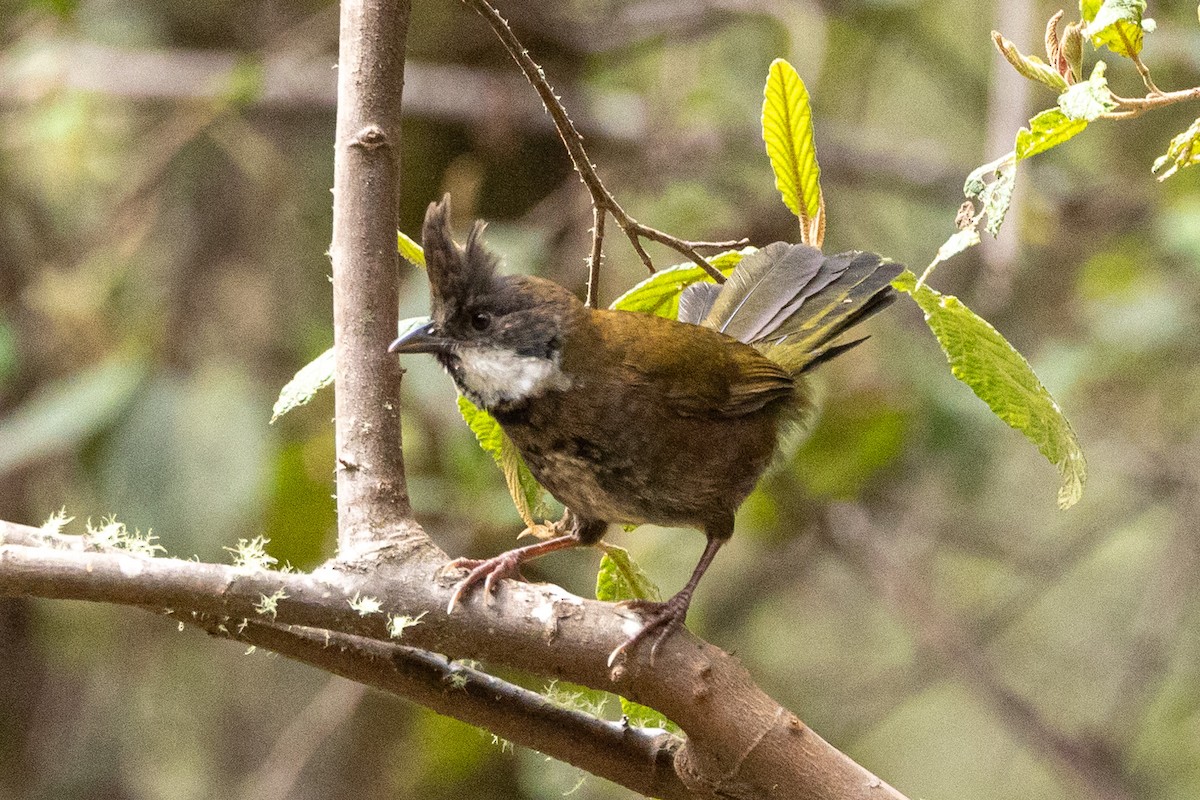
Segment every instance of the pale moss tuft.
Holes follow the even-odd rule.
[[[600,717],[608,699],[607,695],[589,697],[590,693],[583,690],[563,688],[556,679],[548,684],[543,692],[543,696],[552,704],[561,708],[582,712],[593,716]]]
[[[68,516],[64,505],[59,511],[52,514],[42,525],[40,529],[43,532],[49,534],[61,534],[66,525],[74,520],[74,516]]]
[[[361,596],[357,592],[349,601],[350,608],[354,610],[361,616],[367,616],[371,614],[379,613],[381,609],[381,604],[379,600],[370,596]]]
[[[270,540],[260,535],[249,540],[239,539],[236,547],[228,547],[222,548],[234,554],[234,568],[254,571],[268,571],[278,560],[267,553],[265,548]]]
[[[90,519],[86,523],[86,538],[99,550],[120,550],[136,555],[151,558],[161,552],[166,553],[165,548],[156,543],[157,537],[149,530],[143,535],[138,529],[130,532],[126,526],[113,517],[101,518],[99,525],[94,525]]]
[[[255,608],[258,613],[264,615],[270,615],[272,619],[276,618],[277,612],[277,606],[279,601],[288,597],[282,588],[277,590],[271,595],[260,595],[260,601],[255,604]]]
[[[389,637],[398,640],[402,638],[403,633],[406,629],[420,624],[421,620],[429,612],[422,612],[414,618],[406,615],[391,615],[388,622],[388,631]]]

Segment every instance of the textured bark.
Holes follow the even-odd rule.
[[[341,17],[335,169],[332,258],[336,372],[336,417],[337,487],[339,558],[354,559],[388,544],[423,536],[415,528],[404,478],[399,407],[400,365],[386,350],[397,329],[398,259],[396,237],[400,191],[400,133],[405,44],[410,11],[409,0],[342,0]]]

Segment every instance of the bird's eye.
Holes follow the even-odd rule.
[[[473,329],[481,332],[485,330],[490,326],[492,319],[491,315],[485,312],[476,312],[471,316],[470,323]]]

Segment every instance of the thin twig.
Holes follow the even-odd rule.
[[[1141,60],[1140,56],[1136,51],[1121,25],[1117,25],[1115,28],[1125,46],[1128,56],[1135,66],[1141,77],[1148,91],[1153,95],[1163,94],[1154,83],[1150,75],[1150,71],[1147,65]]]
[[[1192,100],[1200,100],[1200,86],[1188,89],[1149,95],[1142,98],[1125,98],[1114,95],[1114,99],[1119,104],[1114,111],[1101,115],[1102,119],[1125,119],[1139,116],[1149,111],[1181,102]]]
[[[602,245],[606,215],[602,208],[593,204],[592,246],[588,262],[589,270],[587,288],[586,305],[591,308],[596,308],[599,301],[599,283],[601,263],[603,253]]]
[[[700,266],[717,282],[724,282],[724,276],[696,251],[701,248],[727,248],[743,246],[749,242],[745,239],[724,241],[694,241],[684,240],[640,223],[627,213],[604,186],[584,147],[582,138],[560,100],[547,80],[543,69],[535,62],[502,16],[487,0],[461,0],[487,21],[537,92],[551,117],[578,174],[590,193],[596,216],[611,214],[649,270],[653,272],[655,268],[639,238],[645,238],[661,243],[681,253]],[[603,225],[593,225],[593,256],[602,249]],[[593,257],[592,269],[599,260]]]

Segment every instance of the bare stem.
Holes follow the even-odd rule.
[[[1147,112],[1178,103],[1193,100],[1200,100],[1200,86],[1188,89],[1169,92],[1160,92],[1148,95],[1142,98],[1125,98],[1113,95],[1118,104],[1116,109],[1101,116],[1104,119],[1125,119],[1137,117]]]
[[[602,208],[593,204],[592,246],[588,262],[589,270],[587,289],[586,305],[591,308],[596,308],[599,301],[599,284],[602,254],[602,246],[606,216]]]
[[[1160,95],[1162,93],[1155,84],[1151,77],[1149,67],[1142,61],[1121,25],[1117,25],[1116,29],[1124,44],[1130,59],[1139,73],[1142,79],[1144,84],[1151,95]]]

